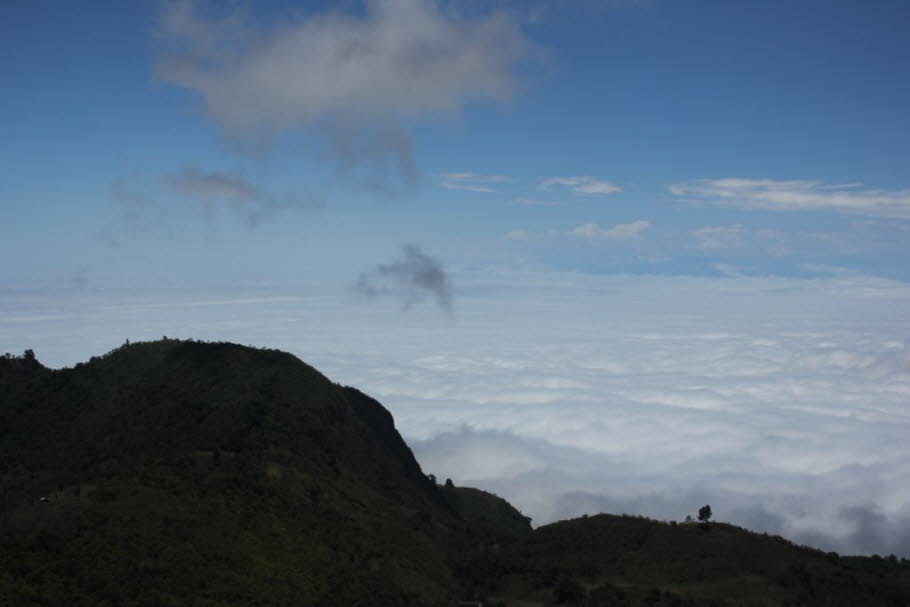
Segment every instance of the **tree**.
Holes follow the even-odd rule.
[[[712,511],[710,505],[705,505],[699,509],[698,514],[698,520],[705,524],[707,524],[712,515]]]

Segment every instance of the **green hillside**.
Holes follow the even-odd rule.
[[[0,376],[0,448],[4,496],[0,584],[16,604],[197,604],[201,605],[294,604],[376,604],[442,603],[457,590],[442,549],[458,531],[459,520],[421,470],[398,434],[387,410],[355,390],[342,388],[288,354],[220,344],[172,341],[129,345],[73,369],[51,371],[25,360],[7,360]]]
[[[600,515],[552,524],[532,531],[528,520],[503,499],[476,489],[437,484],[423,473],[384,407],[356,389],[339,386],[290,354],[220,343],[166,340],[124,346],[71,369],[47,370],[30,354],[0,358],[0,605],[127,605],[452,605],[469,598],[491,605],[910,605],[910,569],[906,561],[829,555],[727,525],[670,525],[640,518]]]
[[[670,524],[639,517],[602,514],[542,526],[508,549],[490,555],[471,572],[472,582],[491,596],[507,597],[517,605],[546,605],[555,602],[590,606],[651,605],[682,606],[704,605],[753,606],[790,605],[910,605],[910,562],[885,559],[846,557],[794,545],[780,537],[754,533],[731,525],[690,523]]]

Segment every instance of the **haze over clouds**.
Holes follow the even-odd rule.
[[[34,347],[40,359],[51,364],[70,364],[118,345],[124,340],[179,336],[229,340],[290,350],[337,381],[361,387],[388,407],[426,472],[463,484],[482,487],[508,498],[539,524],[587,512],[629,512],[678,521],[710,502],[717,518],[839,551],[906,555],[910,530],[910,457],[905,444],[910,428],[910,351],[906,345],[910,288],[906,284],[856,275],[825,279],[593,277],[576,274],[458,274],[458,327],[441,323],[432,308],[415,306],[408,315],[398,314],[399,298],[377,299],[367,308],[330,291],[257,291],[199,294],[177,292],[147,297],[84,295],[70,299],[23,294],[3,299],[0,342],[15,348]],[[418,249],[407,249],[401,260],[382,266],[391,280],[448,294],[449,282]]]

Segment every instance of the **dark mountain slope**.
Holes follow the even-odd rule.
[[[447,484],[439,488],[446,501],[474,531],[496,542],[524,537],[531,531],[531,519],[523,515],[505,500],[490,493],[473,488],[456,486]]]
[[[867,564],[877,562],[874,558],[845,557],[795,545],[779,537],[757,534],[728,524],[668,524],[640,517],[604,514],[559,522],[539,528],[503,551],[486,554],[473,571],[465,572],[475,585],[486,588],[487,594],[522,600],[524,605],[543,605],[557,602],[590,606],[637,605],[722,605],[737,606],[806,605],[833,606],[910,605],[910,562],[895,562],[890,569],[881,567],[874,573],[860,570]]]
[[[355,390],[339,388],[315,370],[288,354],[221,344],[170,341],[129,345],[78,367],[54,372],[35,367],[28,382],[15,382],[9,389],[10,406],[0,409],[0,437],[10,448],[5,455],[15,463],[55,471],[59,474],[84,472],[114,461],[128,463],[132,456],[166,455],[190,450],[259,451],[264,449],[283,450],[329,462],[343,454],[353,465],[392,477],[403,476],[420,488],[424,498],[434,493],[398,434],[387,411]],[[38,450],[18,441],[51,440]]]
[[[196,601],[202,604],[233,604],[255,595],[268,604],[371,604],[444,603],[458,592],[447,564],[448,546],[454,546],[464,524],[420,469],[384,408],[358,391],[338,386],[289,354],[228,345],[167,340],[126,346],[72,369],[49,371],[35,362],[16,358],[0,361],[0,457],[4,494],[2,571],[19,598],[47,604],[62,596],[103,597],[119,592],[125,604]]]

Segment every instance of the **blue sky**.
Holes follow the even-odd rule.
[[[509,267],[611,273],[804,276],[850,271],[908,280],[910,101],[910,7],[899,1],[722,2],[432,3],[397,0],[365,3],[9,3],[0,22],[1,162],[0,278],[7,288],[69,284],[98,286],[299,284],[327,277],[341,284],[412,242],[449,268]]]

